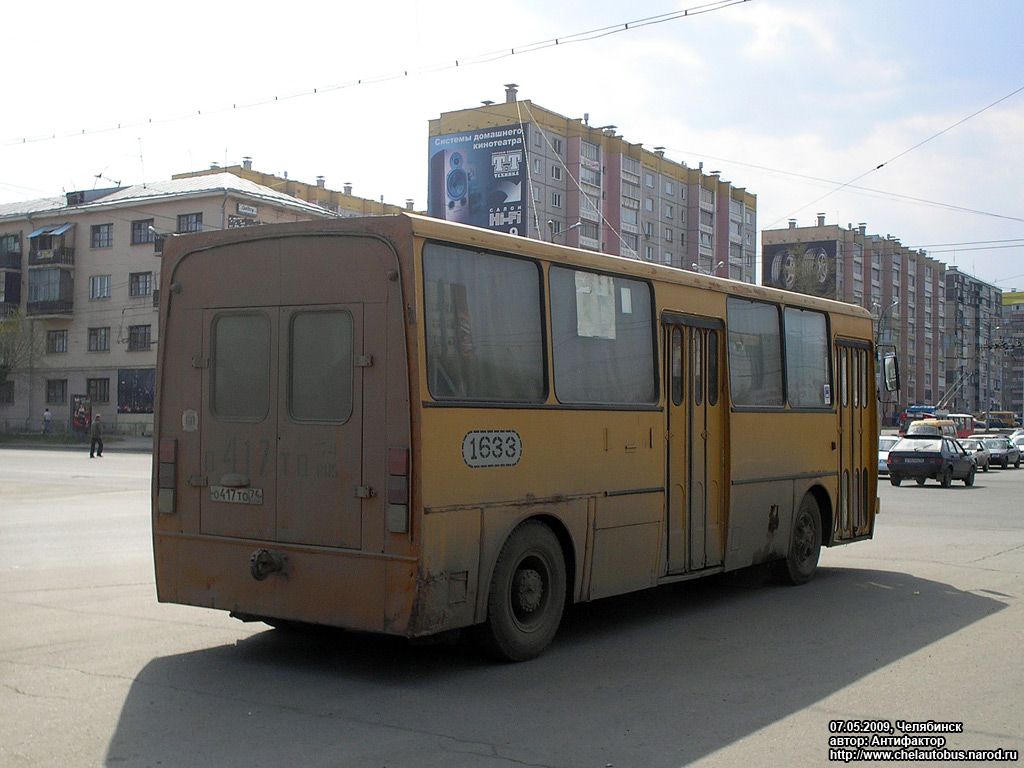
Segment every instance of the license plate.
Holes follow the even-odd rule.
[[[219,486],[210,486],[210,500],[214,502],[221,502],[254,505],[263,505],[263,488],[248,487],[242,488]]]
[[[920,458],[908,458],[904,461],[909,464],[913,464],[915,463],[919,464],[924,463],[924,459]]]

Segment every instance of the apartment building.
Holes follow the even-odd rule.
[[[945,279],[945,293],[948,307],[945,344],[947,376],[947,390],[953,393],[953,402],[958,409],[981,415],[990,410],[1002,410],[1003,372],[1000,346],[1003,340],[1001,333],[1003,308],[1001,289],[961,271],[954,265],[947,269]]]
[[[729,277],[751,283],[756,282],[756,196],[710,172],[668,159],[662,147],[650,149],[623,139],[613,125],[591,126],[589,116],[569,118],[519,98],[516,84],[508,84],[504,103],[483,102],[481,106],[445,113],[429,123],[428,215],[524,236]]]
[[[151,430],[158,327],[157,306],[160,287],[160,245],[164,236],[333,216],[325,208],[225,172],[145,184],[69,193],[59,197],[0,205],[0,317],[18,317],[32,341],[28,354],[0,385],[0,430],[13,431],[41,429],[44,408],[52,413],[54,431],[70,429],[91,411],[119,430],[144,434]]]
[[[1024,291],[1007,291],[1002,293],[1002,321],[999,350],[1002,355],[1003,370],[1002,379],[1002,410],[1012,411],[1019,416],[1024,415]]]
[[[859,305],[869,310],[875,317],[877,342],[881,348],[895,349],[901,360],[902,390],[895,399],[891,396],[882,404],[881,413],[886,420],[909,405],[920,403],[934,404],[946,395],[949,357],[944,336],[949,313],[946,284],[946,264],[926,256],[925,252],[908,249],[890,235],[868,234],[864,223],[842,227],[837,224],[825,224],[825,214],[818,214],[816,225],[800,227],[791,219],[788,228],[762,231],[762,284],[819,295]]]

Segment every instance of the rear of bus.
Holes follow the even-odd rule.
[[[410,436],[409,385],[401,262],[411,257],[397,243],[411,249],[410,225],[405,217],[384,217],[374,220],[307,222],[170,239],[163,260],[153,488],[154,553],[158,600],[227,610],[242,619],[290,620],[407,634],[416,581],[416,559],[410,533]]]

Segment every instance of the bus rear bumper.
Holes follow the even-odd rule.
[[[318,547],[290,545],[198,535],[160,533],[153,539],[158,601],[225,610],[244,619],[274,619],[334,626],[348,629],[403,635],[420,634],[409,624],[417,585],[415,558]],[[280,562],[280,568],[266,568],[267,557],[258,557],[261,552]],[[258,560],[264,564],[263,569],[256,566]]]

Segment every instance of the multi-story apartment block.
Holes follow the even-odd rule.
[[[429,215],[534,238],[723,276],[755,283],[756,196],[711,173],[666,158],[664,148],[646,149],[619,136],[614,125],[591,127],[588,115],[575,120],[517,98],[517,86],[508,85],[504,104],[484,102],[482,106],[446,113],[430,122]]]
[[[43,410],[50,410],[55,430],[67,429],[84,406],[122,430],[147,431],[152,423],[152,402],[158,338],[157,313],[160,274],[159,247],[163,236],[332,216],[321,207],[226,173],[118,188],[75,192],[60,197],[0,205],[0,317],[16,316],[32,340],[27,357],[0,384],[0,430],[41,429]]]
[[[867,234],[865,223],[846,227],[825,224],[825,214],[818,214],[816,226],[798,227],[795,220],[790,220],[788,228],[762,231],[762,284],[819,295],[859,305],[871,311],[876,319],[876,338],[880,347],[894,349],[900,357],[903,383],[897,399],[890,399],[882,404],[881,413],[886,420],[907,406],[918,403],[934,404],[945,397],[948,359],[942,340],[947,320],[946,265],[922,252],[906,248],[895,237]]]
[[[1012,411],[1019,417],[1024,415],[1024,291],[1007,291],[1002,294],[1002,321],[1000,347],[1003,356],[1002,393],[1002,410]]]
[[[1002,311],[1002,293],[1000,289],[963,272],[954,266],[947,268],[945,278],[945,293],[948,310],[945,330],[946,384],[947,390],[953,393],[952,400],[957,409],[980,414],[1002,409],[1002,359],[999,352]]]

